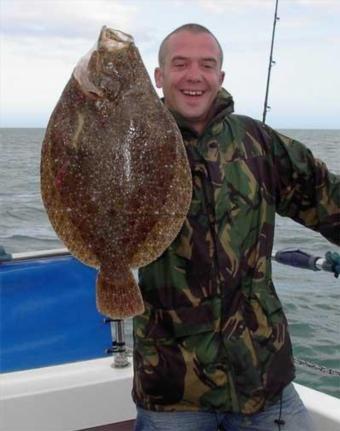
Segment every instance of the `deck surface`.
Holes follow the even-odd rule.
[[[81,431],[131,431],[133,430],[135,421],[133,420],[131,421],[126,421],[114,424],[110,424],[102,426],[91,428],[87,428]]]

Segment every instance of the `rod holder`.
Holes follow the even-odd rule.
[[[127,367],[130,363],[128,358],[129,356],[129,352],[126,346],[124,324],[124,320],[115,320],[107,318],[103,321],[106,323],[110,323],[111,335],[113,341],[112,344],[112,348],[106,349],[106,353],[114,355],[113,368],[122,368]]]

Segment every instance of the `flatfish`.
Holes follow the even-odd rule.
[[[160,100],[152,85],[138,50],[131,35],[103,26],[96,47],[78,62],[50,118],[43,143],[41,159],[41,186],[42,198],[51,223],[57,234],[74,256],[86,264],[99,269],[96,286],[96,298],[98,310],[105,315],[118,319],[140,314],[145,310],[141,294],[130,269],[143,266],[158,258],[176,237],[184,222],[192,198],[192,187],[190,169],[181,135],[172,116]]]

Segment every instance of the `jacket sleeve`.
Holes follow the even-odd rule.
[[[332,243],[340,245],[340,176],[330,172],[322,161],[315,158],[310,150],[301,143],[285,136],[271,129],[274,173],[276,193],[276,210],[278,214],[289,217],[301,224],[320,233]]]

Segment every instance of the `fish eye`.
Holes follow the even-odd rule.
[[[105,69],[109,71],[110,71],[112,70],[114,66],[112,62],[107,62],[109,63],[105,64]]]

